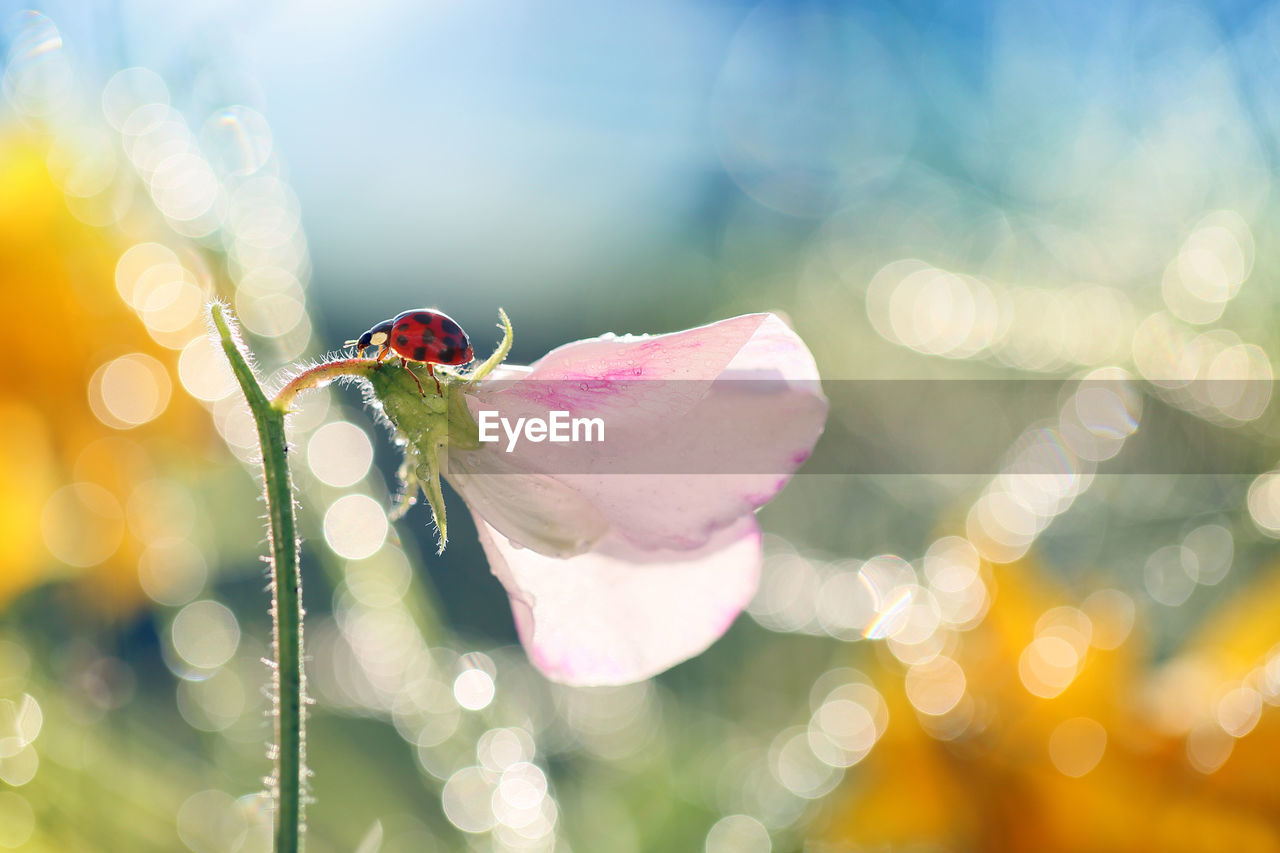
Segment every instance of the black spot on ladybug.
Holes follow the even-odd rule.
[[[401,334],[396,337],[396,343],[402,346],[408,344],[409,340],[408,336]]]
[[[416,322],[427,326],[431,325],[435,318],[430,312],[417,312],[412,315],[412,319]]]
[[[421,362],[426,360],[427,350],[426,346],[418,346],[413,350],[412,355],[413,360]]]
[[[439,352],[437,356],[442,364],[450,364],[454,361],[456,353],[455,353],[454,349],[446,345]]]

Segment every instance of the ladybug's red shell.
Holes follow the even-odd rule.
[[[468,337],[458,323],[444,313],[425,309],[417,309],[401,313],[392,320],[386,345],[397,355],[409,361],[432,364],[459,365],[470,363],[474,356]]]

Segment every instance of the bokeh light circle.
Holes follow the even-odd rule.
[[[203,335],[193,339],[183,349],[178,362],[178,376],[185,390],[194,398],[207,402],[219,401],[231,395],[236,387],[234,378],[224,354],[219,351],[208,337]]]
[[[322,426],[314,432],[307,444],[306,456],[308,465],[320,481],[335,487],[346,487],[354,485],[368,473],[373,460],[373,447],[367,433],[356,425],[346,421],[335,421]]]
[[[31,837],[35,829],[35,813],[26,798],[14,791],[0,791],[0,847],[14,849],[23,847]]]
[[[200,135],[200,146],[220,174],[226,176],[244,176],[256,172],[266,164],[272,150],[272,133],[267,120],[258,112],[250,107],[242,105],[232,105],[215,111],[206,121]]]
[[[705,843],[705,853],[769,853],[773,848],[768,830],[759,820],[748,815],[736,814],[723,817],[713,825],[707,835]]]
[[[105,425],[118,429],[130,429],[151,421],[164,412],[170,401],[173,386],[168,371],[156,358],[142,353],[134,353],[114,359],[98,368],[89,381],[89,402],[93,412]]]
[[[324,517],[323,526],[325,540],[337,555],[350,559],[362,559],[372,556],[383,546],[389,529],[389,524],[386,512],[378,502],[366,495],[352,494],[340,498],[330,506]]]
[[[441,793],[441,802],[446,818],[460,830],[470,833],[481,833],[492,829],[498,822],[492,808],[492,798],[496,788],[497,776],[482,768],[473,766],[464,768],[453,774],[445,784]]]
[[[124,513],[119,502],[113,494],[97,484],[86,482],[78,482],[63,487],[54,493],[45,503],[41,517],[41,528],[46,546],[56,559],[73,567],[84,568],[100,564],[115,554],[121,543],[125,532]]]
[[[212,669],[222,666],[233,656],[240,642],[240,628],[234,613],[223,604],[210,600],[200,600],[187,605],[175,617],[171,629],[173,648],[186,663],[201,669]]]
[[[1083,716],[1061,722],[1051,733],[1048,744],[1049,756],[1055,768],[1064,775],[1075,778],[1082,777],[1094,769],[1102,758],[1105,751],[1107,736],[1105,728],[1095,720]]]

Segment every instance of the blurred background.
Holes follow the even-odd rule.
[[[1190,450],[1143,432],[1143,412],[1158,404],[1275,451],[1272,353],[1278,352],[1274,180],[1280,133],[1280,3],[798,3],[374,2],[117,3],[5,6],[0,127],[0,325],[8,352],[0,387],[0,847],[29,851],[268,851],[265,553],[250,420],[204,334],[203,303],[215,295],[232,302],[267,377],[297,359],[315,358],[403,308],[434,304],[456,317],[486,354],[499,305],[514,319],[517,363],[579,336],[672,331],[747,311],[777,310],[792,321],[829,379],[1067,379],[1051,417],[1011,422],[998,402],[954,429],[1015,435],[996,470],[980,475],[800,475],[761,515],[769,556],[757,600],[712,650],[648,683],[617,689],[561,689],[530,670],[460,504],[445,556],[439,558],[425,508],[387,524],[395,454],[349,390],[311,394],[291,423],[301,495],[310,680],[311,851],[663,851],[1280,850],[1280,788],[1274,782],[1280,705],[1280,474],[1267,462],[1243,474],[1108,473],[1137,440],[1162,457]],[[868,415],[833,393],[832,430]]]

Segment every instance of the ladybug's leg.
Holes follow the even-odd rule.
[[[380,363],[393,351],[388,347],[383,347],[380,351],[376,361]]]
[[[401,357],[400,359],[403,367],[408,374],[413,378],[419,389],[421,396],[425,397],[426,395],[421,383],[415,372],[409,369],[408,362],[405,358]]]
[[[443,396],[441,387],[438,379],[434,373],[434,365],[431,363],[427,363],[428,372],[435,383],[438,395]]]

